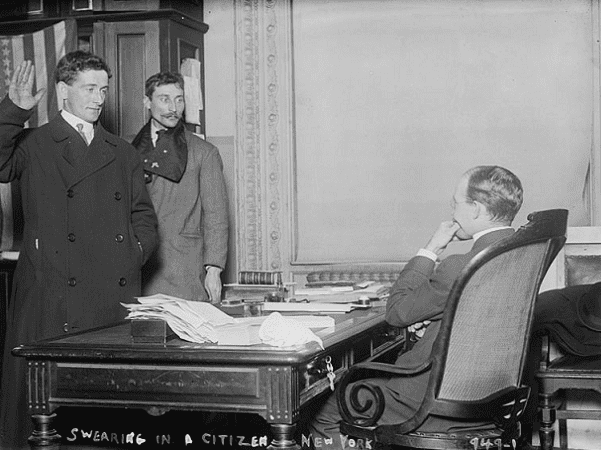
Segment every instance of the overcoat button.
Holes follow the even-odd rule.
[[[119,285],[121,286],[125,286],[127,284],[127,280],[124,278],[120,278],[119,281]]]
[[[69,331],[69,327],[68,323],[64,323],[63,328],[64,332],[68,332]]]
[[[117,200],[121,200],[122,196],[123,195],[119,192],[115,192],[114,197]]]
[[[74,242],[75,240],[75,235],[72,233],[71,232],[68,236],[68,240],[71,242]]]
[[[123,242],[124,238],[125,237],[121,234],[117,234],[115,238],[116,242],[120,243]]]
[[[74,191],[71,189],[70,188],[67,192],[67,196],[70,198],[73,198],[74,196]]]
[[[69,278],[68,283],[68,285],[72,287],[76,286],[77,282],[75,277],[71,277],[73,278]]]

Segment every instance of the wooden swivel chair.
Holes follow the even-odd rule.
[[[520,417],[525,408],[530,388],[521,385],[532,322],[534,302],[543,278],[549,266],[565,242],[568,212],[564,210],[549,210],[530,214],[528,223],[511,236],[482,251],[469,262],[453,285],[442,320],[440,331],[429,361],[420,367],[409,370],[389,364],[371,362],[354,365],[340,381],[337,397],[342,417],[341,432],[356,438],[370,439],[377,444],[433,449],[488,449],[515,448],[520,432]],[[429,381],[425,397],[415,415],[404,422],[391,425],[378,425],[378,420],[387,409],[380,388],[362,384],[361,379],[377,377],[409,377],[430,370]],[[421,432],[420,427],[431,414],[455,420],[475,420],[490,421],[495,427],[484,431],[444,433]],[[362,402],[358,392],[367,390],[372,399]]]

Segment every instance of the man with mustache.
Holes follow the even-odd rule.
[[[151,117],[131,143],[138,149],[143,162],[147,186],[159,220],[159,249],[143,269],[143,291],[145,295],[160,293],[171,295],[189,300],[220,302],[222,285],[220,275],[225,266],[227,254],[228,224],[227,200],[222,161],[217,148],[186,129],[182,119],[185,106],[183,77],[179,73],[159,72],[146,80],[144,104],[149,109]]]
[[[123,319],[127,313],[119,302],[130,303],[141,291],[141,267],[155,249],[157,242],[157,219],[144,182],[142,166],[136,151],[131,145],[104,129],[98,119],[103,108],[111,72],[105,61],[99,57],[83,51],[67,53],[58,63],[55,75],[57,90],[63,100],[61,112],[50,122],[36,129],[22,129],[44,92],[32,93],[35,69],[29,60],[15,68],[7,96],[0,104],[0,182],[19,181],[23,199],[24,230],[9,309],[0,390],[0,449],[28,448],[27,439],[31,432],[31,423],[27,409],[27,360],[11,356],[11,349],[18,345],[116,322]]]

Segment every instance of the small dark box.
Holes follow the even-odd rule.
[[[163,344],[176,337],[175,333],[170,328],[166,321],[158,319],[131,319],[131,334],[134,343],[152,343]]]

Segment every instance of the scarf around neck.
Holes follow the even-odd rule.
[[[176,183],[180,181],[186,168],[188,152],[187,143],[185,137],[185,127],[181,119],[174,128],[165,130],[159,136],[156,142],[156,146],[153,146],[151,136],[151,120],[144,126],[131,143],[140,153],[142,159],[146,182],[150,182],[153,174],[167,179]]]

